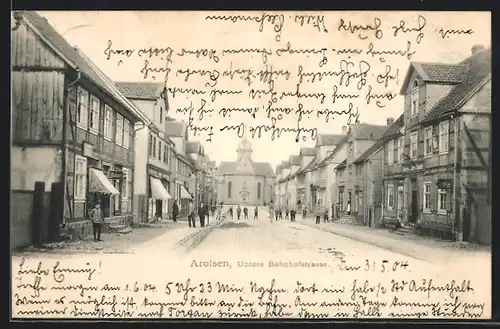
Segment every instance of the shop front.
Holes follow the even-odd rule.
[[[164,184],[160,178],[152,176],[150,176],[150,191],[149,208],[148,217],[149,221],[156,221],[160,219],[168,219],[168,203],[172,198],[166,189]]]

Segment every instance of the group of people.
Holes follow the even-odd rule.
[[[249,218],[249,211],[247,207],[245,205],[242,209],[239,204],[236,209],[236,217],[238,221],[239,219],[240,221],[242,212],[243,212],[243,218],[244,220],[248,220]],[[258,219],[259,211],[258,206],[255,206],[254,209],[254,214],[253,219],[256,220]],[[234,213],[232,205],[229,209],[228,213],[231,219],[234,219]]]
[[[189,227],[196,228],[196,214],[199,218],[200,226],[205,228],[205,219],[208,226],[210,218],[211,216],[217,220],[221,220],[223,213],[223,205],[222,201],[219,205],[212,204],[212,205],[202,203],[201,201],[198,208],[195,213],[194,201],[190,200],[188,208],[188,221]]]

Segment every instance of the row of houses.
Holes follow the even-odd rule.
[[[442,238],[490,245],[491,241],[491,90],[491,49],[478,45],[472,47],[470,56],[458,64],[429,63],[411,62],[400,92],[404,100],[404,107],[399,118],[387,118],[387,125],[374,125],[357,122],[343,128],[342,135],[319,135],[314,148],[302,148],[299,154],[291,156],[276,167],[277,178],[276,193],[278,206],[285,207],[307,206],[310,211],[315,211],[318,206],[326,208],[330,218],[364,225],[375,228],[387,227],[401,234],[429,234]]]
[[[32,244],[34,237],[47,241],[58,240],[62,227],[73,234],[84,235],[90,232],[88,212],[98,200],[107,223],[128,225],[170,215],[174,199],[181,206],[181,216],[186,215],[188,199],[208,202],[216,199],[213,178],[215,163],[209,160],[202,144],[189,140],[187,123],[172,120],[168,115],[168,100],[163,94],[164,84],[150,83],[123,83],[111,81],[81,50],[72,46],[37,12],[28,11],[14,13],[15,22],[11,34],[12,85],[11,184],[11,246],[18,247]]]

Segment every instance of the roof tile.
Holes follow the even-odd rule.
[[[159,96],[161,92],[165,85],[161,83],[141,82],[115,82],[115,84],[122,94],[124,94],[127,98],[141,100],[156,100]]]

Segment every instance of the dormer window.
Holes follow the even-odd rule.
[[[416,80],[412,83],[411,96],[411,115],[412,117],[417,115],[418,113],[418,108],[419,90],[418,81]]]

